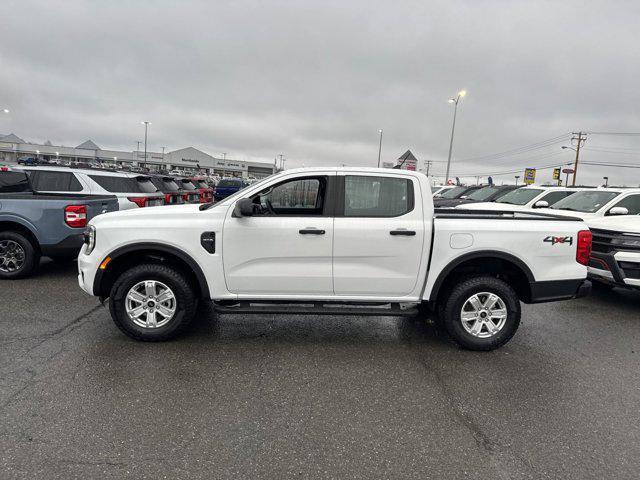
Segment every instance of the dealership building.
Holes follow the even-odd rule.
[[[141,151],[123,151],[100,148],[93,140],[88,140],[75,147],[57,146],[48,141],[42,144],[28,142],[14,134],[0,135],[0,163],[15,163],[20,159],[33,158],[39,160],[50,161],[54,160],[66,164],[86,163],[94,165],[99,164],[117,167],[146,167],[153,171],[164,171],[178,170],[187,174],[195,174],[200,172],[225,177],[261,178],[273,174],[276,170],[275,164],[259,162],[254,162],[215,157],[193,147],[188,147],[168,152],[147,152],[145,157],[145,153]]]

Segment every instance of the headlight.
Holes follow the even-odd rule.
[[[96,240],[96,228],[92,225],[90,225],[85,228],[83,235],[84,237],[84,244],[86,245],[85,254],[90,255],[93,250],[95,246]]]

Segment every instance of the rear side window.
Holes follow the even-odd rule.
[[[29,183],[29,178],[26,173],[14,171],[0,171],[0,193],[11,193],[30,192],[31,190]]]
[[[209,188],[209,186],[205,181],[201,180],[196,182],[199,188]]]
[[[411,180],[402,178],[365,176],[345,176],[345,182],[344,217],[393,217],[403,215],[413,209],[413,185]]]
[[[77,192],[82,191],[82,186],[73,173],[69,172],[48,171],[44,170],[39,170],[32,173],[32,179],[33,189],[37,191],[70,192]]]
[[[139,193],[139,189],[137,183],[133,178],[113,176],[89,175],[90,178],[107,191],[113,193]]]

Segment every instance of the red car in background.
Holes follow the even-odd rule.
[[[213,189],[204,178],[196,177],[190,179],[191,181],[196,187],[199,191],[200,195],[200,203],[209,203],[213,201]]]

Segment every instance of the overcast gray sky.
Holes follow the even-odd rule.
[[[432,173],[444,174],[453,110],[447,99],[463,88],[469,93],[460,103],[452,166],[452,175],[484,174],[572,161],[573,152],[559,149],[566,139],[557,137],[572,131],[640,132],[640,2],[634,1],[389,1],[117,1],[5,1],[0,36],[0,107],[12,110],[0,119],[0,133],[13,132],[28,140],[73,146],[90,137],[103,148],[132,149],[144,135],[140,120],[150,120],[150,150],[194,146],[214,155],[228,151],[228,157],[269,161],[282,152],[287,159],[287,167],[342,164],[364,166],[377,164],[378,129],[384,129],[382,158],[391,162],[409,147],[420,160],[433,159]],[[589,135],[582,158],[586,162],[640,163],[640,136]],[[607,173],[613,183],[640,184],[640,170],[584,165],[578,179],[597,183]],[[492,155],[532,144],[545,147],[521,150],[514,155]],[[551,172],[539,171],[539,180],[550,180]],[[513,182],[513,172],[495,178]]]

